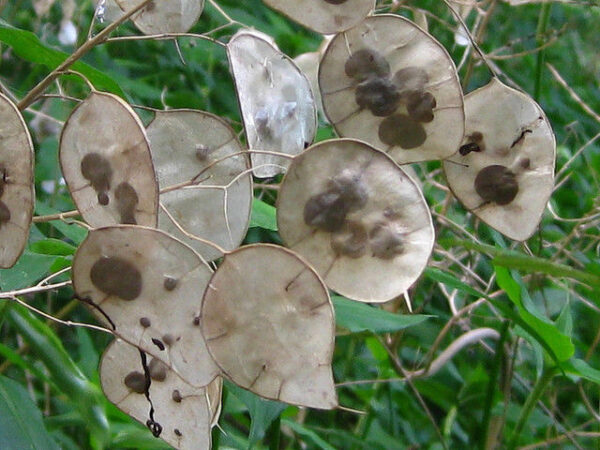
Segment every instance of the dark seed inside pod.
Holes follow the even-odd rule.
[[[353,258],[359,258],[365,254],[368,240],[367,230],[363,224],[359,222],[346,222],[343,228],[336,232],[332,233],[331,238],[331,246],[336,254]]]
[[[463,144],[459,149],[459,153],[464,156],[472,152],[481,152],[485,150],[485,145],[483,139],[483,133],[476,131],[467,136],[467,143]]]
[[[363,81],[369,78],[376,77],[388,77],[390,73],[390,66],[386,59],[381,54],[375,50],[366,48],[354,52],[347,60],[345,64],[345,72],[348,77],[353,78],[358,81]]]
[[[410,66],[397,71],[394,75],[392,79],[398,90],[403,95],[409,95],[416,91],[423,91],[430,78],[424,69],[414,66]]]
[[[349,207],[342,197],[339,192],[331,191],[314,195],[305,204],[303,217],[306,224],[310,226],[314,226],[325,231],[337,231],[343,226]]]
[[[382,259],[392,259],[403,252],[404,250],[402,235],[399,231],[395,230],[391,224],[387,222],[378,222],[369,233],[372,256]]]
[[[122,182],[117,187],[115,191],[115,198],[117,202],[117,208],[121,216],[121,224],[137,224],[135,217],[135,212],[139,199],[136,191],[128,182]]]
[[[202,162],[206,162],[209,156],[212,151],[210,148],[202,144],[197,144],[195,150],[195,155],[198,161]]]
[[[396,87],[388,78],[378,77],[368,79],[357,86],[355,93],[355,99],[357,104],[362,108],[369,109],[373,115],[380,117],[388,116],[394,113],[400,104],[400,95],[397,91]]]
[[[176,341],[175,337],[171,334],[164,334],[162,338],[163,342],[168,346],[172,346]]]
[[[329,181],[328,186],[330,190],[339,193],[342,198],[348,205],[349,210],[356,210],[365,206],[369,198],[367,188],[359,172],[346,169],[339,174],[335,176]]]
[[[0,201],[0,226],[1,228],[4,224],[9,222],[11,218],[11,214],[9,209],[8,207],[4,202]]]
[[[408,96],[407,101],[407,112],[411,118],[419,122],[427,123],[433,121],[434,117],[433,109],[438,105],[434,96],[428,92],[417,91]]]
[[[529,169],[531,165],[531,162],[529,158],[524,158],[520,160],[519,164],[522,169]]]
[[[179,390],[175,389],[172,393],[172,400],[178,403],[180,403],[182,400],[183,399],[181,394]]]
[[[109,161],[103,156],[97,153],[89,153],[83,157],[80,166],[82,174],[90,183],[94,189],[99,192],[109,191],[112,178],[112,169]]]
[[[323,0],[327,3],[335,5],[338,5],[346,3],[349,0]]]
[[[427,139],[427,134],[423,126],[418,122],[404,114],[395,114],[384,119],[379,126],[379,139],[384,143],[391,146],[399,146],[404,149],[412,149],[421,146]]]
[[[7,171],[4,165],[0,164],[0,197],[2,196],[4,192],[5,186],[7,183]]]
[[[132,371],[126,376],[124,380],[124,384],[131,390],[136,393],[141,394],[146,391],[146,379],[144,374],[140,372],[136,371]]]
[[[165,290],[170,291],[174,290],[176,288],[178,281],[176,278],[171,277],[167,276],[164,280],[163,287],[164,285]]]
[[[109,197],[106,192],[99,192],[97,196],[98,202],[99,204],[104,206],[108,205],[109,201]]]
[[[148,365],[148,368],[151,378],[156,381],[163,381],[166,379],[167,373],[168,368],[166,364],[158,359],[153,358]]]
[[[479,171],[476,177],[474,184],[475,190],[483,200],[495,203],[499,205],[506,205],[512,202],[516,196],[519,190],[518,182],[514,173],[506,167],[502,165],[490,165]]]
[[[179,429],[175,428],[174,431],[175,435],[179,437],[183,436],[182,435],[181,431]]]
[[[140,318],[139,322],[142,327],[147,328],[151,326],[151,322],[149,318],[145,317],[141,317],[143,318]]]
[[[124,300],[134,300],[140,295],[142,288],[142,277],[140,272],[133,263],[119,257],[101,257],[95,262],[90,271],[90,278],[95,287],[106,294],[110,295],[114,295]]]

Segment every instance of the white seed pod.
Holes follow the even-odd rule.
[[[243,149],[234,130],[223,120],[206,112],[187,110],[170,110],[156,113],[155,118],[147,128],[154,163],[160,187],[163,192],[160,196],[159,228],[177,237],[192,247],[209,261],[222,256],[215,248],[185,236],[178,227],[183,228],[186,232],[217,244],[226,250],[232,250],[238,247],[245,236],[249,225],[253,194],[250,167],[247,155],[241,153]],[[180,185],[180,189],[169,189]],[[185,185],[187,181],[194,184]]]
[[[352,299],[368,302],[386,302],[407,291],[425,268],[433,248],[434,232],[430,212],[420,190],[412,179],[385,154],[362,142],[348,139],[337,139],[316,144],[294,159],[282,183],[278,199],[277,218],[280,234],[286,245],[307,259],[323,278],[328,287]]]
[[[411,21],[397,15],[378,15],[367,18],[355,27],[335,36],[329,45],[321,62],[319,73],[319,83],[325,113],[340,136],[360,139],[387,153],[399,164],[447,158],[455,152],[463,138],[464,128],[464,113],[462,92],[454,62],[441,44]]]
[[[0,268],[7,268],[12,267],[22,254],[28,238],[32,219],[35,198],[34,185],[34,151],[30,135],[25,123],[17,107],[4,95],[0,93]]]
[[[464,206],[489,225],[511,239],[522,241],[530,237],[537,227],[553,189],[556,152],[555,138],[551,126],[542,109],[531,97],[505,85],[494,77],[489,84],[465,96],[466,124],[465,140],[458,153],[443,165],[449,187]]]
[[[215,396],[214,401],[220,405],[220,379],[214,381],[206,387],[196,387],[192,386],[167,367],[151,357],[146,358],[150,379],[148,392],[154,408],[154,419],[162,428],[160,438],[177,449],[184,450],[211,449],[211,421],[215,412],[210,408],[208,390],[219,394],[218,402]],[[144,424],[149,418],[150,405],[145,396],[146,380],[140,354],[137,348],[121,340],[117,339],[110,344],[103,353],[99,369],[101,386],[108,399],[124,412]]]
[[[137,13],[132,16],[132,20],[136,27],[146,35],[173,33],[186,33],[196,24],[204,8],[204,0],[153,0],[145,7]],[[139,5],[144,0],[115,0],[123,11],[129,11]]]
[[[306,77],[288,57],[253,31],[243,30],[235,34],[226,47],[235,84],[248,144],[251,149],[265,150],[294,155],[299,153],[313,141],[317,128],[315,103],[309,83]],[[272,177],[284,171],[289,164],[289,159],[265,154],[252,154],[251,158],[255,177]]]
[[[84,219],[93,227],[99,227],[122,223],[156,227],[158,211],[158,186],[151,157],[149,143],[142,123],[129,105],[115,95],[95,91],[73,111],[65,124],[61,135],[59,157],[63,174],[76,205]]]
[[[209,350],[225,376],[240,386],[264,397],[302,406],[329,409],[336,407],[337,403],[331,368],[335,332],[333,308],[326,287],[313,269],[296,254],[279,246],[261,244],[243,247],[226,255],[222,264],[213,276],[204,297],[202,309],[202,328]]]
[[[162,231],[145,227],[121,225],[92,230],[77,250],[73,262],[73,287],[78,297],[85,299],[99,307],[91,309],[100,320],[107,321],[105,315],[111,320],[119,337],[164,362],[192,386],[204,386],[211,382],[219,372],[208,352],[201,332],[199,319],[202,296],[212,272],[191,248]]]
[[[287,16],[291,19],[312,30],[318,33],[325,34],[331,34],[340,32],[348,29],[354,26],[362,20],[375,9],[375,0],[263,0],[267,5]]]

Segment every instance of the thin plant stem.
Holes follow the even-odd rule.
[[[546,33],[550,19],[550,15],[552,4],[548,2],[542,5],[536,33],[536,42],[538,47],[542,46],[544,43]],[[538,102],[540,97],[542,84],[542,76],[545,57],[545,49],[543,49],[537,54],[536,61],[534,92],[533,98]]]

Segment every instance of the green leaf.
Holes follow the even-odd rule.
[[[13,305],[8,310],[7,317],[11,324],[29,345],[35,354],[44,364],[54,384],[71,400],[90,428],[93,435],[102,442],[108,440],[108,423],[103,404],[103,396],[99,388],[87,379],[73,361],[52,329],[21,306]]]
[[[14,365],[22,369],[30,372],[34,375],[39,379],[43,381],[48,383],[52,383],[52,380],[45,374],[35,365],[28,361],[24,359],[21,355],[4,344],[0,343],[0,355],[10,362]]]
[[[315,432],[304,425],[287,419],[283,419],[281,424],[284,424],[298,434],[311,441],[312,441],[315,446],[314,448],[319,448],[323,450],[335,450],[335,447],[330,445]]]
[[[485,297],[485,294],[477,290],[466,283],[463,282],[453,275],[442,271],[436,268],[429,267],[425,269],[425,275],[431,279],[438,282],[442,283],[450,287],[477,297]]]
[[[249,445],[251,446],[263,438],[267,430],[271,424],[281,413],[287,406],[282,403],[264,399],[251,392],[241,388],[231,383],[227,383],[227,390],[245,404],[251,417],[251,425],[249,438]]]
[[[335,309],[336,322],[338,326],[345,328],[352,332],[370,331],[374,333],[382,333],[399,331],[405,328],[419,324],[431,317],[426,315],[404,315],[396,314],[359,302],[350,300],[340,296],[333,296],[332,299]]]
[[[49,273],[50,269],[56,258],[55,256],[32,253],[26,251],[11,269],[0,270],[0,288],[4,291],[9,291],[29,287],[37,281],[41,279]]]
[[[546,349],[551,355],[560,362],[566,361],[573,356],[575,348],[570,338],[564,334],[551,322],[545,317],[537,314],[526,309],[523,303],[521,293],[521,287],[512,277],[506,268],[495,266],[497,284],[506,292],[510,300],[516,305],[518,313],[524,324],[526,324],[525,330],[534,336]],[[532,329],[535,333],[530,333]],[[524,326],[520,322],[519,325]]]
[[[573,320],[571,312],[571,307],[568,301],[564,306],[555,323],[558,329],[563,333],[571,338],[573,333]]]
[[[75,223],[71,224],[66,223],[60,220],[54,220],[49,222],[50,224],[77,245],[78,245],[84,240],[87,235],[87,230],[81,226]],[[35,208],[36,214],[43,215],[50,215],[60,213],[61,211],[56,210],[42,203],[37,203]]]
[[[277,231],[276,208],[258,199],[254,198],[253,200],[250,227],[258,227],[273,231]]]
[[[562,369],[566,372],[583,378],[590,381],[600,385],[600,370],[593,368],[585,361],[577,358],[574,358],[561,365]]]
[[[24,450],[28,449],[37,450],[58,450],[59,448],[47,431],[44,426],[41,413],[31,399],[27,391],[18,383],[8,378],[0,376],[0,441],[3,450]]]
[[[49,255],[56,255],[65,256],[72,255],[76,252],[76,247],[69,244],[63,241],[56,239],[48,238],[43,240],[35,242],[29,246],[30,250],[35,253]]]
[[[29,62],[46,66],[49,70],[53,70],[61,64],[70,55],[64,52],[50,48],[41,42],[37,36],[31,32],[13,27],[4,22],[0,21],[0,41],[11,47],[17,56]],[[81,61],[78,61],[71,66],[71,69],[80,73],[87,77],[94,86],[99,90],[108,91],[125,98],[125,95],[117,83],[102,72]]]

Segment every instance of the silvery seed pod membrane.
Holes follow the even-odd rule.
[[[510,238],[520,241],[527,239],[533,234],[539,223],[553,189],[556,152],[555,138],[549,122],[539,105],[527,95],[505,85],[495,77],[489,84],[465,96],[465,106],[467,117],[465,138],[457,154],[443,164],[449,187],[464,206],[493,228]]]
[[[153,0],[140,11],[132,16],[132,20],[136,27],[145,34],[149,35],[171,33],[186,33],[196,24],[201,14],[204,7],[204,0]],[[129,11],[140,4],[144,0],[115,0],[123,11]]]

